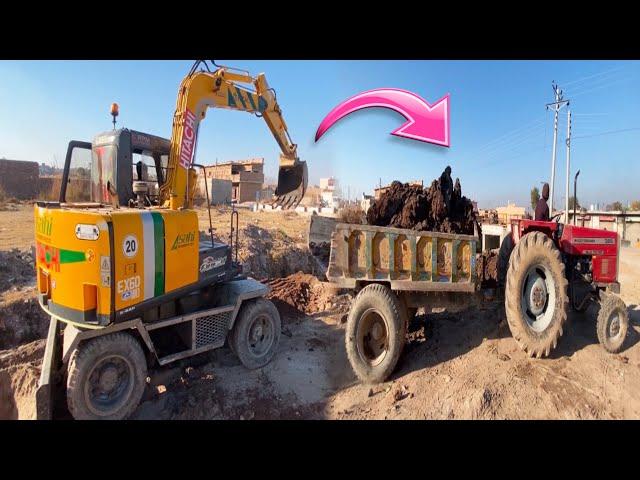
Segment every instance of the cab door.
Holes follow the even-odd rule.
[[[69,142],[65,160],[65,164],[62,176],[59,195],[59,200],[61,203],[70,202],[91,201],[91,143],[82,141],[73,140]],[[70,183],[74,185],[69,188]],[[69,197],[67,200],[67,193],[69,193]]]

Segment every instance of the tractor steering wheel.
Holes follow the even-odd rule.
[[[550,222],[551,221],[555,220],[557,224],[558,222],[559,224],[560,219],[563,214],[564,213],[560,212],[550,218]]]

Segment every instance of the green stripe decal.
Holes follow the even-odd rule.
[[[60,264],[69,263],[73,263],[82,262],[86,260],[85,252],[77,251],[66,250],[60,249]]]
[[[161,214],[156,212],[152,212],[154,234],[155,252],[155,271],[154,296],[165,294],[165,280],[164,263],[165,259],[164,244],[164,223]]]

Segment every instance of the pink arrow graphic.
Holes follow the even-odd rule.
[[[379,107],[392,109],[405,117],[408,121],[390,134],[448,147],[450,146],[449,135],[449,93],[432,105],[414,93],[405,90],[392,88],[381,88],[363,92],[348,99],[336,106],[321,122],[316,132],[315,141],[317,142],[330,127],[344,117],[356,111],[366,108]]]

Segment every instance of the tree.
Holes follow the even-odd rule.
[[[539,190],[535,185],[531,191],[531,204],[532,210],[534,210],[535,211],[537,204],[540,198],[540,194]]]
[[[570,196],[569,199],[569,209],[572,210],[574,209],[574,205],[575,203],[575,208],[580,211],[581,207],[579,202],[574,196]]]
[[[640,211],[640,200],[636,200],[631,203],[631,205],[630,209],[634,211]]]
[[[616,211],[624,211],[625,209],[622,203],[618,201],[615,201],[611,206],[611,210]]]

